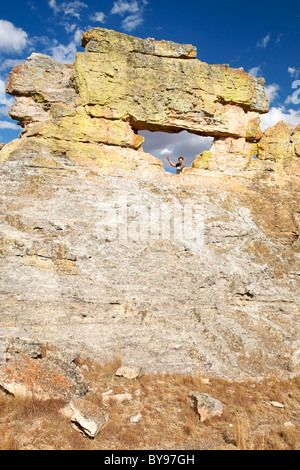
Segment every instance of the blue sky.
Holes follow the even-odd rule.
[[[54,57],[56,61],[73,63],[76,51],[82,51],[80,44],[82,31],[98,26],[131,34],[143,38],[149,37],[196,45],[198,52],[198,59],[211,64],[221,64],[226,63],[235,68],[242,67],[251,74],[265,77],[267,94],[270,100],[270,113],[261,117],[263,129],[283,120],[295,125],[300,123],[300,0],[287,0],[283,2],[264,1],[220,0],[210,1],[144,0],[15,0],[11,2],[1,2],[0,11],[0,142],[8,142],[19,135],[20,129],[7,115],[7,111],[13,102],[13,98],[5,93],[8,75],[13,66],[24,61],[33,52],[45,53]],[[183,154],[189,159],[210,146],[211,140],[185,133],[174,135],[144,132],[145,140],[144,149],[159,157],[163,157],[167,154],[176,159]]]

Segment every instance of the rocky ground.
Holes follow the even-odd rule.
[[[138,366],[125,366],[118,360],[100,365],[87,358],[78,357],[67,363],[61,356],[67,357],[66,351],[59,352],[42,348],[42,357],[33,357],[42,345],[22,342],[22,347],[27,346],[26,356],[18,353],[20,341],[10,348],[11,357],[6,366],[0,367],[0,424],[1,450],[163,450],[170,452],[177,450],[185,451],[212,450],[299,450],[300,425],[299,404],[299,379],[281,380],[277,378],[268,378],[260,382],[248,380],[236,382],[196,375],[166,374],[147,374]]]

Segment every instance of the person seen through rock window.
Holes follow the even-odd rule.
[[[183,162],[184,162],[184,158],[183,157],[179,157],[178,159],[178,163],[175,164],[171,161],[169,156],[167,156],[167,159],[172,167],[176,167],[176,174],[178,174],[182,173],[183,169],[187,167],[186,166]]]

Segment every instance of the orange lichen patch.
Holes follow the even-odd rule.
[[[61,366],[47,359],[39,360],[33,359],[22,354],[19,358],[0,369],[0,384],[2,388],[10,393],[15,394],[16,390],[22,390],[24,394],[24,390],[48,399],[49,395],[53,398],[61,398],[69,400],[82,394],[79,391],[81,384],[77,384],[76,377],[71,377],[71,374],[63,370]]]

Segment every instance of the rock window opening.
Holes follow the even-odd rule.
[[[145,140],[142,147],[143,147],[144,152],[149,153],[155,157],[160,159],[164,164],[165,171],[171,173],[176,173],[176,169],[171,166],[167,160],[168,155],[174,163],[177,163],[180,156],[184,157],[184,162],[187,167],[191,167],[192,162],[195,160],[196,156],[200,154],[204,151],[209,151],[213,141],[213,137],[200,136],[184,131],[177,134],[173,134],[162,132],[153,132],[144,130],[138,133],[143,136]]]

